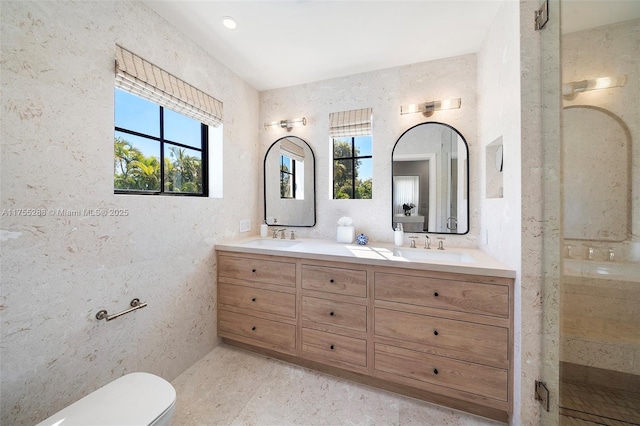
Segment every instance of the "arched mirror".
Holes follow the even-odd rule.
[[[293,136],[288,136],[277,140],[269,147],[264,160],[264,187],[265,219],[269,225],[296,226],[314,226],[316,221],[315,206],[315,159],[313,151],[303,139]]]
[[[463,136],[454,128],[443,123],[427,122],[412,127],[403,133],[395,144],[392,155],[392,225],[394,229],[401,223],[405,232],[445,234],[465,234],[469,232],[468,174],[468,146]]]

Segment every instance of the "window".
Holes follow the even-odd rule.
[[[333,155],[333,199],[372,199],[372,108],[365,108],[333,113],[329,114],[329,132],[331,140]]]
[[[209,131],[213,132],[215,152],[221,151],[223,103],[121,46],[115,45],[115,86],[114,191],[120,193],[207,196],[209,192],[208,167]],[[211,184],[216,195],[221,195],[220,184],[216,178]],[[221,174],[221,166],[217,165],[215,172],[218,178]]]
[[[283,154],[280,154],[280,178],[281,198],[295,198],[296,180],[296,163],[294,160]]]
[[[372,199],[372,140],[371,136],[357,136],[355,137],[349,137],[333,138],[333,189],[333,199]]]
[[[114,191],[119,194],[151,194],[207,196],[207,160],[208,126],[188,117],[122,90],[115,89],[114,174]]]

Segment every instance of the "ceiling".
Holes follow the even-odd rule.
[[[145,0],[146,4],[259,91],[285,87],[397,66],[477,52],[503,1],[517,0],[344,0],[338,1],[320,0],[202,1],[173,0],[165,1]],[[596,25],[629,19],[630,15],[640,16],[640,0],[606,0],[590,1],[564,0],[563,4],[570,13],[563,13],[563,24],[572,31]],[[237,29],[229,30],[221,24],[224,16],[232,16],[237,22]]]

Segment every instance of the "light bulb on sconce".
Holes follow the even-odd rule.
[[[237,28],[237,24],[236,20],[232,17],[228,16],[226,16],[222,18],[222,22],[225,27],[230,30],[234,30]]]
[[[276,128],[283,128],[289,131],[294,127],[300,126],[304,126],[308,123],[305,117],[300,118],[296,118],[291,120],[283,120],[275,121],[268,123],[263,124],[266,130]]]
[[[614,77],[603,77],[592,79],[577,81],[562,84],[562,95],[567,99],[572,99],[580,93],[586,91],[605,89],[616,87],[621,87],[626,84],[627,76],[625,75]]]
[[[411,104],[407,106],[401,106],[401,115],[416,113],[420,112],[428,116],[432,115],[436,111],[442,110],[457,109],[461,108],[461,98],[456,98],[452,99],[432,101],[419,104]]]

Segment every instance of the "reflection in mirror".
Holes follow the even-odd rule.
[[[405,232],[424,232],[442,234],[466,234],[469,230],[468,215],[469,210],[467,193],[468,187],[468,146],[461,134],[451,126],[436,122],[420,123],[405,131],[395,144],[392,156],[392,226],[395,230],[397,223],[402,223]]]
[[[294,136],[289,136],[280,139],[272,144],[265,155],[264,166],[264,187],[265,219],[269,225],[295,226],[315,226],[315,157],[310,147],[304,140]]]

